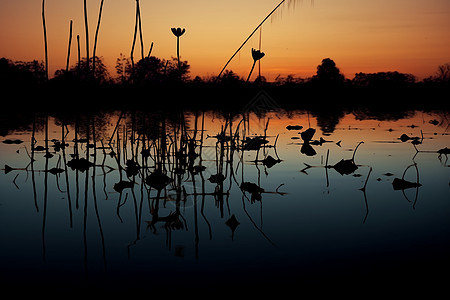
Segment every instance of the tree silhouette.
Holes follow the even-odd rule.
[[[127,83],[130,78],[130,77],[132,70],[130,59],[125,57],[121,52],[119,58],[116,59],[116,67],[115,65],[116,72],[118,76],[118,82],[122,84]]]
[[[55,72],[55,80],[76,81],[82,81],[86,82],[89,81],[96,82],[101,84],[109,82],[111,79],[107,68],[103,62],[102,57],[95,57],[96,62],[95,71],[93,75],[93,57],[91,57],[88,64],[86,57],[82,59],[74,66],[72,66],[68,72],[62,69]],[[83,68],[83,66],[86,66],[89,65],[89,69]]]
[[[315,83],[326,85],[339,85],[344,83],[345,77],[340,72],[339,68],[337,68],[336,64],[333,60],[329,58],[323,59],[321,64],[317,66],[317,74],[312,77],[311,81]]]
[[[187,61],[180,61],[179,63],[177,58],[173,58],[169,60],[160,59],[154,56],[150,56],[138,61],[135,65],[133,77],[133,82],[138,85],[170,83],[179,82],[185,82],[189,80],[189,72],[190,66]],[[125,70],[126,74],[125,77],[132,76],[128,73],[130,69],[129,68]]]
[[[13,62],[5,58],[0,58],[0,84],[5,86],[9,86],[19,84],[23,84],[27,85],[34,84],[39,84],[44,83],[47,79],[47,75],[45,65],[43,62],[39,62],[36,60],[29,62]]]
[[[231,70],[225,70],[220,78],[218,78],[219,80],[218,82],[225,85],[238,85],[243,83],[244,81],[235,73]]]
[[[189,79],[190,66],[187,61],[180,61],[176,58],[172,57],[172,59],[170,60],[164,61],[166,62],[165,75],[165,79],[169,82],[187,82]]]
[[[450,63],[448,63],[438,66],[438,69],[436,73],[436,79],[438,82],[445,83],[450,83]]]
[[[157,57],[151,56],[152,57],[147,57],[138,61],[135,65],[133,77],[133,82],[136,84],[160,83],[163,81],[164,76],[165,62]]]

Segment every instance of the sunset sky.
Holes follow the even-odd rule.
[[[346,77],[351,79],[356,72],[396,71],[414,74],[420,79],[434,74],[438,66],[450,61],[450,0],[310,0],[296,1],[290,0],[262,26],[262,51],[267,54],[261,61],[261,74],[272,81],[277,75],[308,77],[315,74],[317,66],[324,57],[333,59]],[[186,28],[186,33],[181,37],[180,44],[181,57],[191,65],[191,77],[217,75],[230,57],[252,31],[281,0],[172,0],[162,1],[140,0],[145,54],[154,41],[153,55],[166,60],[176,56],[176,39],[170,30],[171,26]],[[23,61],[44,60],[44,48],[41,12],[42,0],[0,0],[0,57]],[[76,35],[80,35],[82,56],[85,56],[85,41],[82,0],[46,0],[46,11],[50,76],[55,70],[65,68],[70,20],[74,21],[71,65],[76,63]],[[114,68],[115,62],[120,53],[130,56],[135,20],[136,0],[105,0],[97,50],[97,55],[102,57],[112,76],[116,76]],[[252,64],[251,48],[259,48],[259,31],[227,67],[243,77],[247,76]],[[91,55],[101,0],[88,0],[88,9]],[[135,51],[135,57],[140,58],[139,42]]]

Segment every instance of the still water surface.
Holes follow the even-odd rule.
[[[444,112],[410,112],[399,115],[371,115],[361,112],[342,113],[339,117],[302,111],[235,114],[209,112],[162,113],[113,112],[80,116],[34,114],[22,117],[24,121],[4,121],[0,146],[0,163],[3,169],[0,175],[0,278],[3,286],[55,287],[63,286],[69,289],[102,287],[109,289],[176,287],[192,288],[244,286],[248,287],[289,286],[335,282],[364,281],[380,286],[404,279],[419,285],[431,279],[434,290],[449,278],[440,271],[448,270],[450,249],[450,203],[449,190],[450,172],[447,154],[450,143],[448,114]]]

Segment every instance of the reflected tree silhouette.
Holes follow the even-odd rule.
[[[324,134],[329,134],[333,133],[340,121],[344,116],[345,115],[344,111],[341,111],[334,109],[333,110],[331,106],[328,110],[328,108],[320,111],[316,111],[312,110],[311,112],[313,116],[317,118],[317,124],[321,130]],[[339,99],[335,100],[339,101]],[[329,105],[331,104],[326,104]]]

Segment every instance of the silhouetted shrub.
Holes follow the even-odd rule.
[[[413,85],[416,81],[415,77],[410,74],[400,73],[396,71],[394,72],[389,72],[367,73],[357,73],[352,81],[353,85],[360,87],[390,88],[399,87],[405,87]]]
[[[0,58],[0,83],[6,86],[15,85],[34,85],[44,83],[46,80],[46,75],[45,68],[43,62],[39,62],[35,60],[28,62],[24,62],[20,61],[16,62],[12,62],[11,60],[4,58]]]
[[[67,71],[63,69],[58,70],[55,72],[55,76],[53,80],[57,82],[89,82],[94,83],[103,84],[111,82],[111,78],[108,71],[106,66],[105,66],[101,57],[96,57],[95,62],[95,74],[93,74],[92,65],[93,67],[93,58],[89,58],[89,70],[87,67],[87,59],[83,58],[78,64],[78,62]]]

